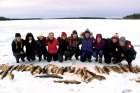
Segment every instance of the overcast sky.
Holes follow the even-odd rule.
[[[15,18],[36,17],[50,18],[57,17],[80,17],[78,16],[85,17],[120,17],[124,16],[128,14],[136,13],[140,13],[140,0],[0,0],[0,16],[3,16]]]

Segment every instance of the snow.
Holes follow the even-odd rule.
[[[11,51],[11,43],[14,38],[14,34],[19,31],[24,39],[27,32],[32,32],[36,38],[39,33],[43,33],[46,37],[49,32],[54,32],[56,37],[60,36],[61,32],[65,31],[66,32],[70,35],[72,31],[72,30],[76,29],[77,30],[79,34],[87,28],[88,28],[92,31],[94,36],[98,33],[102,33],[103,37],[111,37],[114,33],[118,32],[120,36],[126,36],[127,39],[131,40],[134,45],[136,46],[135,48],[137,52],[137,56],[136,60],[133,61],[133,65],[140,65],[139,60],[140,62],[140,47],[137,46],[140,45],[139,39],[139,35],[140,27],[139,29],[140,20],[103,20],[95,19],[93,20],[89,19],[83,20],[85,19],[67,19],[63,20],[58,19],[56,20],[28,20],[20,21],[22,20],[14,21],[1,21],[0,24],[0,64],[15,64],[17,65]],[[20,72],[14,71],[13,73],[15,76],[14,80],[9,80],[7,77],[2,80],[0,80],[0,93],[48,93],[59,93],[57,92],[64,93],[83,93],[87,92],[92,93],[124,93],[140,93],[140,84],[135,82],[134,79],[138,77],[140,77],[140,74],[130,73],[119,74],[111,71],[110,75],[103,74],[106,78],[107,79],[102,81],[94,80],[89,84],[82,82],[82,83],[78,85],[68,84],[69,85],[63,84],[59,84],[53,83],[53,80],[58,80],[56,79],[48,78],[46,79],[36,78],[28,72]],[[94,62],[90,63],[82,63],[73,59],[71,62],[69,61],[63,63],[55,62],[51,62],[52,64],[56,64],[60,66],[70,66],[83,67],[87,67],[89,70],[94,71],[94,66],[98,65],[99,66],[108,65],[106,64],[99,64]],[[48,64],[50,64],[44,61],[40,62],[35,61],[35,62],[28,63],[30,62],[22,63],[19,64],[31,64],[43,66]],[[66,74],[64,75],[64,79],[73,79],[80,80],[80,78],[72,74]],[[121,63],[126,64],[125,60]]]

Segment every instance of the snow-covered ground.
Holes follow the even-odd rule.
[[[93,33],[94,37],[97,33],[102,33],[103,37],[111,37],[114,33],[118,32],[120,36],[126,36],[126,38],[132,41],[133,45],[137,46],[135,48],[137,52],[137,56],[136,60],[133,61],[133,65],[139,65],[140,67],[140,40],[139,42],[140,34],[139,35],[140,28],[139,23],[140,25],[140,20],[98,20],[96,19],[92,20],[73,19],[69,19],[65,20],[35,20],[13,21],[0,21],[0,64],[16,64],[11,49],[11,43],[14,38],[14,34],[19,31],[24,39],[27,32],[32,32],[36,38],[39,33],[43,33],[46,37],[49,32],[54,32],[56,37],[60,36],[61,32],[65,31],[66,32],[70,35],[72,31],[72,30],[76,29],[77,30],[79,34],[87,28],[89,28]],[[107,79],[102,81],[94,80],[90,83],[86,84],[87,83],[82,83],[79,85],[73,85],[59,84],[53,83],[53,79],[46,79],[34,78],[30,73],[26,72],[18,72],[14,71],[15,76],[14,80],[10,80],[7,78],[3,79],[5,80],[0,80],[0,93],[48,93],[81,93],[86,93],[84,92],[94,93],[140,93],[140,83],[136,83],[133,79],[140,77],[140,74],[128,73],[120,74],[111,72],[110,75],[104,75]],[[94,62],[90,63],[82,63],[73,59],[71,62],[69,61],[62,63],[56,62],[52,62],[52,64],[56,64],[62,66],[70,66],[70,65],[78,67],[86,67],[90,70],[93,71],[95,65],[107,65],[105,64],[99,64]],[[79,80],[79,77],[69,74],[64,76],[65,79],[75,79]],[[31,64],[39,65],[43,66],[48,64],[46,61],[40,62],[35,61],[37,62],[32,62]],[[31,63],[27,62],[23,64],[29,64]],[[124,60],[123,64],[127,64]],[[24,63],[19,63],[22,64]]]

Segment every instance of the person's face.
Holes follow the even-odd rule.
[[[33,37],[29,36],[29,40],[32,40],[32,38]]]
[[[50,33],[52,34],[49,34],[49,38],[51,41],[54,37],[54,34]]]
[[[18,42],[21,41],[21,37],[16,37],[16,39]]]
[[[77,38],[77,34],[73,34],[73,38]]]
[[[99,37],[97,39],[98,44],[99,43],[100,43],[102,39]]]
[[[43,40],[43,36],[39,36],[39,38],[38,36],[39,40]]]
[[[119,44],[119,45],[123,47],[124,45],[125,47],[125,42],[120,41]]]
[[[113,44],[114,43],[117,43],[118,40],[116,39],[112,39]]]
[[[90,37],[90,34],[89,33],[85,33],[85,37],[88,38]]]
[[[66,36],[62,36],[62,39],[66,39]]]

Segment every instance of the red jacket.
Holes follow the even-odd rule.
[[[52,39],[54,40],[48,40],[47,44],[48,48],[48,53],[51,54],[56,54],[58,50],[57,45],[58,47],[58,42],[56,38]]]

